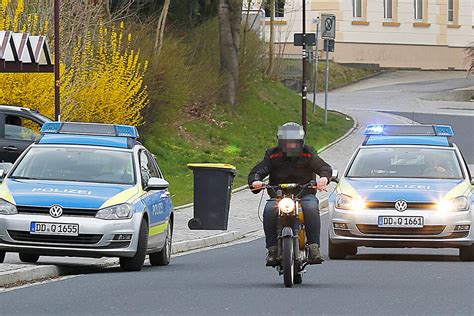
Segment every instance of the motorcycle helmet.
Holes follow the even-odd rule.
[[[285,154],[289,157],[297,157],[301,154],[303,150],[305,133],[301,125],[293,122],[289,122],[279,127],[277,136],[278,138],[278,145]]]

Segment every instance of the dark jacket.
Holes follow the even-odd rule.
[[[332,175],[332,168],[324,160],[320,158],[310,146],[305,145],[302,152],[299,157],[287,157],[279,147],[270,148],[266,152],[263,160],[252,169],[248,177],[248,181],[249,187],[255,181],[261,181],[269,174],[269,185],[276,185],[284,183],[293,183],[304,184],[316,179],[316,174],[321,177],[325,177],[329,180]],[[303,193],[303,195],[316,193],[316,189],[306,189]],[[272,190],[268,190],[269,195],[274,198],[275,194]],[[301,190],[288,191],[291,193],[297,193]],[[260,191],[254,191],[255,194]]]

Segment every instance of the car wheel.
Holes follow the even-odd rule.
[[[19,257],[20,261],[27,263],[35,263],[39,260],[40,256],[41,255],[26,253],[19,253]]]
[[[170,262],[171,255],[172,249],[172,237],[173,231],[172,222],[170,222],[167,229],[167,234],[166,236],[165,243],[162,250],[158,252],[152,253],[149,256],[150,264],[153,266],[165,266],[169,264]]]
[[[0,263],[3,263],[4,261],[6,252],[4,251],[0,251]]]
[[[137,251],[133,257],[122,257],[119,259],[120,267],[125,271],[139,271],[142,269],[146,254],[147,247],[148,241],[148,225],[145,219],[143,218],[141,223],[138,242]]]
[[[328,238],[328,255],[330,259],[334,260],[341,259],[345,259],[346,255],[348,255],[346,246],[342,244],[336,244],[332,242],[330,238]]]
[[[462,261],[474,261],[474,244],[470,246],[461,247],[460,249],[459,256]]]

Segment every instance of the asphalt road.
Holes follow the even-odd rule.
[[[419,249],[401,250],[381,250],[361,248],[360,254],[347,260],[339,261],[327,261],[321,265],[308,267],[303,284],[289,289],[283,287],[282,280],[275,270],[264,266],[265,253],[263,239],[247,243],[173,258],[171,266],[157,267],[146,266],[140,273],[125,273],[113,268],[96,273],[24,288],[0,294],[0,315],[34,315],[145,314],[200,315],[226,315],[351,314],[380,315],[413,314],[420,315],[459,314],[474,315],[473,263],[458,261],[456,250],[423,250]],[[327,214],[323,218],[323,227],[327,230]],[[326,238],[323,238],[323,248],[326,252]]]

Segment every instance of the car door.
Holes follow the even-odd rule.
[[[150,249],[161,248],[164,244],[166,233],[166,225],[167,215],[165,211],[165,204],[164,202],[168,196],[166,194],[167,190],[148,190],[144,197],[143,201],[149,210],[149,241],[148,248]],[[145,150],[141,150],[139,155],[140,169],[143,187],[146,190],[146,184],[151,177],[159,177],[158,171],[154,163],[153,159],[150,159],[151,155]]]
[[[15,161],[27,147],[40,138],[41,134],[40,133],[42,122],[39,121],[27,116],[8,112],[4,112],[0,117],[1,122],[0,126],[2,126],[0,137],[0,161],[14,163]]]

